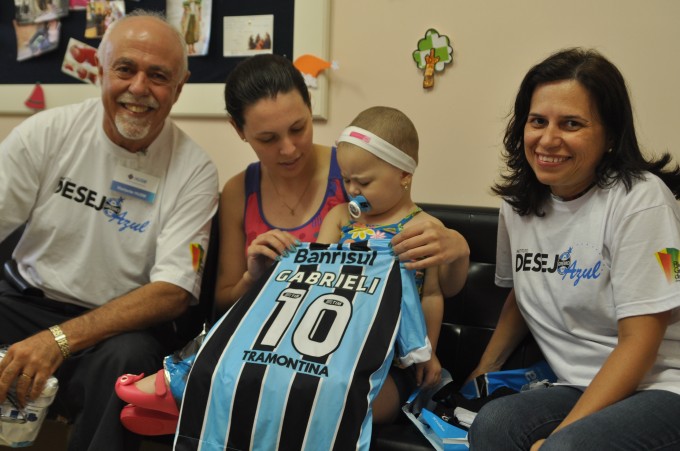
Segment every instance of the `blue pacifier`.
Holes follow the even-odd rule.
[[[348,208],[350,216],[355,219],[359,218],[362,212],[366,212],[370,211],[371,207],[369,203],[363,195],[359,195],[355,197],[350,196],[350,200],[348,204]]]

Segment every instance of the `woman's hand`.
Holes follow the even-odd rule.
[[[419,387],[429,388],[438,384],[441,380],[441,374],[442,366],[436,355],[433,352],[432,358],[428,361],[416,364],[416,382]]]
[[[409,269],[414,269],[418,270],[433,266],[452,263],[461,259],[467,260],[469,256],[469,247],[467,241],[459,232],[447,228],[440,222],[436,220],[425,220],[408,227],[399,233],[391,240],[392,248],[401,261],[408,261],[405,266]]]
[[[294,250],[296,246],[301,242],[291,234],[277,229],[274,229],[260,235],[252,241],[251,245],[247,248],[247,270],[246,274],[253,280],[257,280],[274,261]]]
[[[502,308],[496,327],[491,337],[477,366],[466,379],[466,383],[480,375],[486,373],[500,370],[514,350],[529,332],[528,327],[518,307],[514,289],[511,289]]]
[[[538,451],[541,447],[545,440],[546,439],[540,439],[534,443],[530,449],[530,451]]]
[[[410,270],[418,270],[435,266],[439,266],[439,284],[444,297],[451,297],[458,293],[464,285],[467,277],[470,251],[467,241],[459,232],[447,228],[438,220],[429,216],[427,219],[414,223],[399,233],[391,240],[392,248],[401,261],[405,261],[404,266]]]
[[[465,385],[470,382],[473,381],[479,376],[492,371],[487,369],[480,366],[477,366],[467,377],[463,384],[464,385]]]

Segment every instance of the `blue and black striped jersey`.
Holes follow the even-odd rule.
[[[212,329],[199,352],[188,379],[175,442],[175,450],[250,450],[335,450],[368,449],[371,435],[371,404],[382,385],[395,355],[404,365],[429,360],[431,352],[419,298],[412,273],[402,267],[392,253],[387,240],[373,240],[366,242],[342,245],[302,244],[296,251],[275,264],[254,286]]]

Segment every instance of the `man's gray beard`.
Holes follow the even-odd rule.
[[[134,140],[140,140],[146,137],[150,130],[150,121],[147,119],[137,119],[121,114],[115,115],[115,124],[119,133],[127,139]]]

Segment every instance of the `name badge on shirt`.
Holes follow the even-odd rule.
[[[153,203],[155,199],[156,193],[159,183],[159,178],[148,174],[119,165],[117,165],[114,173],[114,177],[111,185],[111,189],[119,193],[143,200],[149,203]]]

